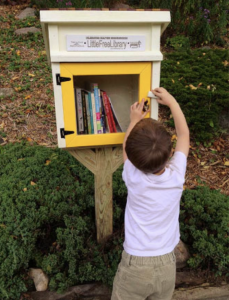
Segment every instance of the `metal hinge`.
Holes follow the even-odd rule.
[[[62,82],[70,81],[72,79],[68,77],[61,77],[60,74],[56,74],[56,83],[57,85],[61,85],[61,81]]]
[[[66,135],[74,134],[76,132],[72,131],[65,131],[64,128],[60,128],[60,132],[61,138],[65,138]]]

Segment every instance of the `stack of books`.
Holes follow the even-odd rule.
[[[105,91],[99,89],[97,83],[93,83],[95,84],[91,84],[91,92],[80,88],[75,87],[75,100],[76,108],[77,130],[77,134],[97,134],[110,133],[123,132],[119,122],[113,106],[111,100]]]

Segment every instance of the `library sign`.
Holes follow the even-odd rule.
[[[145,36],[125,36],[105,35],[100,36],[90,35],[67,35],[67,51],[145,51]]]

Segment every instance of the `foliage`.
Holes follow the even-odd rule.
[[[100,281],[111,285],[120,257],[122,238],[121,231],[105,245],[97,245],[96,240],[95,228],[93,175],[66,152],[35,146],[31,147],[21,144],[14,144],[0,148],[0,254],[0,299],[18,299],[21,292],[25,291],[31,287],[31,283],[28,279],[27,272],[30,267],[41,267],[51,278],[49,286],[51,290],[62,291],[68,287],[78,283],[87,282],[94,280]],[[116,224],[120,224],[120,209],[115,202],[114,216]]]
[[[211,140],[219,128],[219,118],[222,111],[228,111],[229,103],[227,88],[228,72],[227,58],[228,54],[227,50],[209,50],[205,50],[179,51],[166,54],[165,59],[162,63],[161,78],[161,86],[165,87],[175,97],[182,107],[191,131],[194,135],[197,141],[207,141]],[[171,119],[168,124],[173,125],[173,120]]]
[[[50,277],[49,289],[60,292],[73,285],[95,281],[99,281],[111,286],[122,251],[124,210],[126,202],[127,191],[121,176],[122,166],[115,172],[113,180],[114,226],[114,235],[104,244],[98,245],[96,241],[96,232],[95,225],[93,175],[84,167],[66,152],[58,149],[54,150],[38,146],[29,146],[25,144],[10,144],[0,148],[0,276],[0,299],[18,300],[21,292],[34,289],[32,281],[28,279],[28,269],[32,267],[43,269]],[[228,235],[228,206],[229,198],[207,188],[202,188],[192,191],[185,191],[181,203],[181,213],[180,218],[182,239],[189,244],[193,255],[189,262],[192,267],[212,267],[219,274],[226,271],[229,262],[228,257],[229,242]]]
[[[102,8],[104,5],[105,1],[103,0],[32,0],[31,3],[31,4],[35,5],[39,8],[69,8],[73,7],[78,8]]]
[[[199,267],[208,269],[214,271],[216,275],[221,275],[224,273],[229,274],[229,213],[228,209],[229,205],[229,197],[220,193],[219,191],[211,190],[206,187],[200,187],[195,190],[186,190],[183,195],[181,203],[180,221],[181,231],[181,239],[191,246],[192,257],[190,258],[188,262],[191,267],[195,268]]]
[[[141,8],[166,8],[171,10],[171,23],[166,31],[166,35],[170,34],[172,36],[183,34],[189,38],[192,45],[199,44],[206,44],[211,42],[223,45],[224,43],[223,37],[226,36],[227,30],[226,28],[227,24],[227,0],[210,1],[206,0],[167,0],[158,1],[148,0],[129,0],[128,3]]]
[[[183,49],[184,50],[188,50],[190,49],[190,45],[189,38],[184,36],[179,35],[171,38],[167,38],[166,42],[166,46],[173,48],[175,50],[179,50]]]

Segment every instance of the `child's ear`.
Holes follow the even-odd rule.
[[[174,149],[172,147],[169,158],[171,158],[173,155]]]

